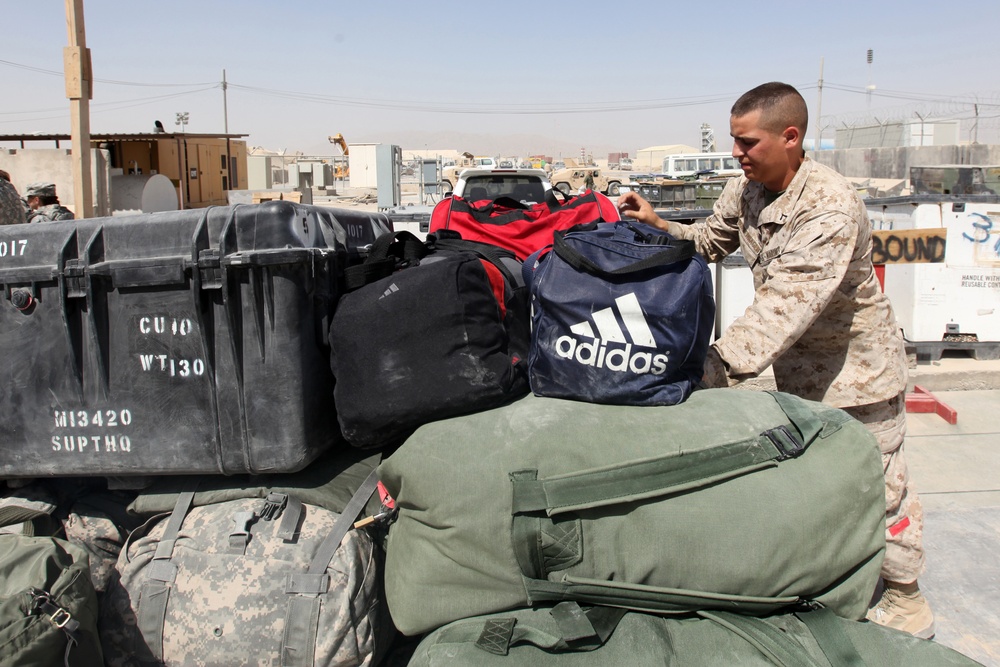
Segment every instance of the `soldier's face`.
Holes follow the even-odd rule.
[[[760,182],[768,189],[777,192],[783,190],[786,184],[785,179],[788,167],[785,136],[763,128],[760,123],[761,112],[757,110],[742,116],[732,116],[730,120],[731,133],[734,143],[732,154],[740,163],[744,174],[749,180]]]

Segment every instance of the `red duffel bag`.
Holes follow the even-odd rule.
[[[546,201],[528,205],[508,197],[500,197],[494,200],[469,201],[457,196],[442,200],[433,210],[430,223],[430,232],[446,229],[458,232],[462,239],[492,244],[511,251],[522,261],[535,251],[552,244],[554,231],[565,230],[577,225],[595,222],[613,222],[621,219],[614,203],[606,196],[590,189],[578,195],[567,195],[562,202],[552,190],[546,192]]]

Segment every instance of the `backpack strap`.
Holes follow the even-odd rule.
[[[179,494],[163,534],[154,553],[153,558],[146,570],[146,580],[141,587],[138,605],[137,624],[144,640],[156,659],[163,660],[163,639],[167,602],[171,586],[176,578],[177,566],[170,562],[178,534],[184,519],[192,505],[195,493],[193,489]]]
[[[330,578],[326,571],[341,543],[376,488],[378,480],[377,468],[372,471],[354,494],[342,513],[337,518],[330,532],[319,547],[306,573],[294,573],[287,576],[286,591],[289,596],[281,648],[281,667],[312,667],[315,649],[321,598],[329,590]]]

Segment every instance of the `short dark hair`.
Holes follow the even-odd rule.
[[[780,82],[769,82],[758,86],[743,94],[734,104],[731,110],[731,116],[738,117],[760,110],[763,128],[773,132],[782,132],[786,127],[796,126],[804,136],[807,129],[808,121],[807,105],[801,95],[793,86]]]

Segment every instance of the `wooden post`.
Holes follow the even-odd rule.
[[[92,97],[92,73],[90,52],[86,45],[83,4],[83,0],[65,0],[69,47],[64,48],[64,69],[66,96],[70,101],[71,121],[72,158],[74,181],[74,205],[76,218],[89,218],[94,216],[92,175],[91,166],[89,102]]]

